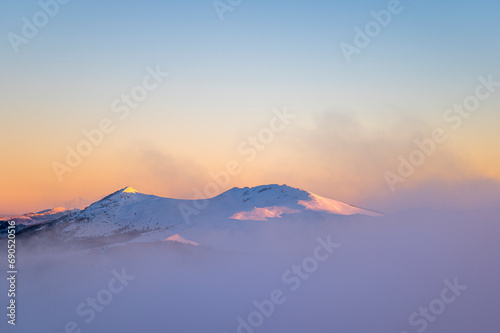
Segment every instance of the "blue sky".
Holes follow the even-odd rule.
[[[371,98],[378,101],[391,94],[402,97],[409,105],[423,95],[438,102],[450,94],[465,89],[480,74],[499,70],[497,37],[500,30],[498,19],[500,4],[494,1],[462,2],[400,1],[404,9],[372,42],[351,64],[347,65],[339,47],[340,42],[352,42],[355,26],[362,27],[371,20],[370,12],[387,8],[387,1],[320,1],[312,3],[305,1],[255,1],[245,0],[231,12],[225,13],[225,21],[220,21],[210,1],[173,2],[169,1],[109,1],[105,3],[71,1],[26,45],[22,45],[20,54],[14,54],[6,37],[0,45],[5,80],[22,80],[19,74],[42,80],[48,75],[70,81],[70,85],[53,82],[57,89],[77,89],[82,85],[94,86],[116,84],[134,75],[138,68],[159,63],[169,68],[181,84],[191,85],[187,89],[210,91],[218,105],[232,107],[231,98],[221,101],[221,91],[236,93],[240,89],[248,90],[251,104],[259,97],[271,104],[284,102],[293,96],[302,97],[303,104],[316,108],[329,108],[335,102],[329,96],[343,95],[358,99]],[[21,3],[2,3],[2,35],[20,30],[23,16],[29,17],[40,9],[36,1],[25,1]],[[275,96],[269,97],[258,88],[273,89]],[[312,104],[308,90],[314,91],[317,106]],[[238,103],[247,103],[238,98]]]

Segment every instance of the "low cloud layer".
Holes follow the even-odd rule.
[[[322,221],[245,222],[257,226],[252,233],[246,230],[244,234],[224,233],[226,250],[167,242],[152,244],[138,244],[71,254],[61,249],[53,253],[21,251],[19,255],[23,269],[18,274],[18,307],[16,327],[9,327],[4,319],[0,324],[1,332],[64,332],[68,324],[78,332],[224,332],[360,332],[486,332],[498,327],[499,292],[497,286],[500,270],[496,256],[498,252],[498,209],[457,212],[422,210],[388,215],[382,218],[352,217]],[[1,281],[0,288],[7,288],[6,281]]]

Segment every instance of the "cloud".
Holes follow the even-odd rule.
[[[171,154],[151,145],[143,144],[137,144],[129,149],[123,156],[125,171],[123,177],[128,183],[125,185],[135,187],[141,192],[149,192],[152,194],[176,197],[183,196],[188,197],[192,196],[190,190],[200,183],[206,181],[207,173],[205,167],[192,159],[181,156]]]
[[[70,209],[71,208],[84,208],[86,207],[95,201],[96,200],[90,200],[82,198],[84,197],[79,196],[72,199],[68,200],[63,203],[63,207]]]
[[[469,179],[449,181],[441,179],[434,179],[421,183],[410,189],[403,189],[399,191],[394,195],[367,198],[363,201],[365,205],[377,207],[386,211],[394,211],[415,208],[426,207],[448,209],[472,209],[492,207],[500,207],[500,182],[492,179],[474,178]]]
[[[375,197],[391,201],[398,197],[399,193],[392,194],[383,174],[388,171],[396,173],[400,162],[399,156],[408,158],[409,154],[417,148],[415,141],[430,138],[433,130],[441,125],[433,124],[425,119],[393,109],[385,109],[376,112],[338,111],[317,112],[313,117],[311,126],[294,129],[293,139],[288,139],[288,145],[293,148],[291,155],[302,160],[308,166],[300,168],[300,177],[295,177],[311,190],[333,198],[354,203],[378,201],[369,199]],[[474,171],[466,157],[457,152],[453,144],[452,132],[450,141],[435,146],[435,152],[426,158],[424,162],[397,190],[410,190],[434,179],[441,179],[443,184],[468,178],[479,177],[478,171]],[[418,200],[418,194],[413,197]]]

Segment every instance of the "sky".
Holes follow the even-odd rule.
[[[229,188],[278,183],[297,187],[338,200],[385,211],[423,207],[453,207],[470,208],[498,205],[500,196],[500,114],[500,82],[498,1],[321,1],[264,1],[260,0],[202,1],[82,1],[28,0],[20,2],[5,1],[0,4],[0,89],[0,155],[0,214],[16,214],[60,206],[82,208],[94,201],[127,185],[142,192],[170,197],[191,199],[198,192],[220,193]],[[411,158],[418,163],[400,172],[402,162]],[[466,102],[473,111],[455,111]],[[94,133],[93,144],[84,133]],[[429,144],[420,149],[415,140]]]

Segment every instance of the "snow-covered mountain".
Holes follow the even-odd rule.
[[[44,210],[34,213],[27,213],[22,215],[0,218],[0,221],[8,221],[15,220],[17,225],[32,226],[46,222],[55,220],[62,217],[75,212],[80,211],[79,209],[67,209],[63,207],[56,207],[56,208]]]
[[[189,200],[173,199],[140,193],[130,187],[124,188],[92,204],[83,210],[65,215],[54,221],[40,225],[36,228],[29,228],[24,232],[28,235],[53,233],[65,241],[101,240],[98,245],[121,242],[147,242],[163,240],[177,241],[194,245],[207,238],[201,237],[221,230],[228,231],[235,230],[257,223],[263,223],[290,218],[318,219],[337,216],[354,215],[381,216],[378,212],[356,207],[302,190],[284,185],[264,185],[251,188],[234,188],[212,198],[199,200]]]
[[[61,207],[56,207],[56,208],[44,210],[34,213],[28,213],[21,215],[0,218],[0,235],[6,231],[8,225],[7,221],[15,220],[18,230],[18,231],[44,223],[50,222],[80,211],[79,209],[68,209]]]

